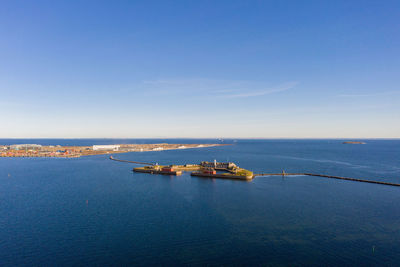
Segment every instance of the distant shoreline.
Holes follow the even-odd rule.
[[[156,144],[123,144],[83,146],[63,146],[59,145],[53,146],[44,146],[36,144],[20,144],[4,146],[0,146],[0,157],[47,157],[70,158],[75,158],[85,156],[125,153],[134,152],[160,151],[169,150],[189,149],[221,146],[230,145],[228,144],[178,144],[158,143]]]
[[[25,138],[2,137],[0,140],[36,140],[98,140],[124,140],[122,141],[131,140],[163,140],[167,141],[176,140],[201,140],[218,141],[222,142],[226,141],[243,140],[336,140],[341,141],[352,140],[400,140],[400,137],[361,137],[357,138],[345,137],[226,137],[222,138],[200,137],[171,137],[159,138],[151,137],[147,138],[143,137],[133,138],[124,138],[120,137],[116,138],[90,138],[86,137],[78,138],[39,138],[29,138],[23,137]]]

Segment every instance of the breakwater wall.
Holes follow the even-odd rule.
[[[387,182],[379,181],[369,180],[354,178],[337,176],[325,175],[321,174],[303,173],[287,173],[283,171],[282,173],[265,173],[255,174],[255,176],[300,176],[298,175],[309,176],[320,177],[327,178],[345,180],[359,182],[370,183],[383,185],[396,186],[400,187],[400,184]]]
[[[110,155],[110,159],[115,161],[122,162],[131,163],[145,165],[157,165],[153,163],[140,162],[134,161],[123,160],[117,159],[116,159],[111,156]]]

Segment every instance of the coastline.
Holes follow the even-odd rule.
[[[134,152],[142,152],[157,151],[186,149],[203,148],[220,146],[231,145],[229,144],[179,144],[157,143],[155,144],[124,144],[104,145],[82,146],[62,146],[58,145],[54,146],[44,146],[33,144],[24,144],[18,145],[0,146],[0,157],[14,158],[15,157],[42,157],[73,158],[77,158],[83,156],[101,155],[108,154],[116,154]]]

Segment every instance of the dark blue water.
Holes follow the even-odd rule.
[[[140,265],[271,265],[295,266],[302,265],[327,266],[331,265],[398,266],[400,259],[400,188],[314,177],[261,177],[249,182],[195,178],[185,174],[179,177],[162,176],[133,173],[131,164],[110,161],[106,155],[72,159],[50,158],[0,158],[0,266],[9,266]],[[174,163],[195,163],[205,160],[232,161],[255,172],[312,172],[400,183],[400,140],[367,140],[367,145],[343,145],[341,140],[239,140],[231,146],[185,150],[117,154],[118,158],[165,164]],[[90,140],[3,140],[1,144],[28,143],[78,145],[121,143],[143,143],[162,142],[166,140]],[[213,143],[217,140],[167,140],[176,143]]]

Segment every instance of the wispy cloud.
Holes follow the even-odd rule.
[[[283,92],[293,88],[299,83],[295,82],[286,82],[276,86],[272,86],[266,82],[241,80],[223,80],[201,79],[174,79],[170,80],[166,79],[161,80],[147,81],[143,81],[141,86],[145,91],[158,94],[180,94],[181,96],[187,94],[194,95],[207,93],[219,98],[237,98],[256,97],[276,93]]]
[[[289,90],[295,87],[298,83],[296,82],[288,82],[290,83],[286,83],[274,88],[264,89],[265,90],[250,91],[239,93],[230,94],[220,95],[220,97],[231,98],[242,98],[251,97],[262,96],[275,93],[282,92]]]
[[[337,95],[340,97],[371,97],[378,96],[395,95],[400,94],[400,91],[386,91],[388,92],[375,93],[357,94],[345,94]]]

